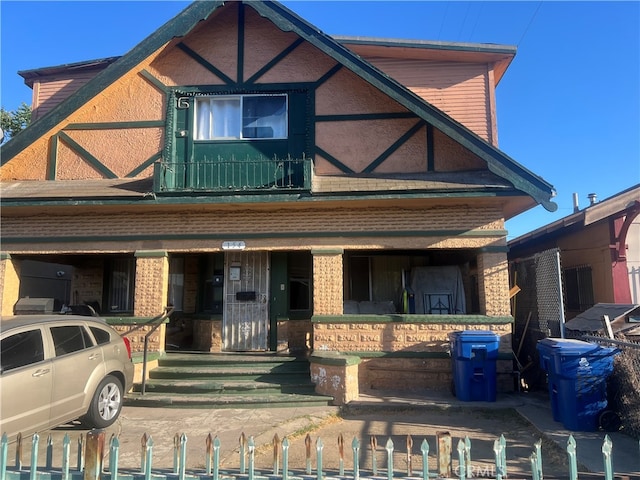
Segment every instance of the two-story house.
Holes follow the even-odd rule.
[[[177,324],[183,332],[179,347],[212,352],[306,350],[347,353],[360,359],[357,384],[362,388],[447,388],[451,379],[447,335],[454,330],[490,329],[502,336],[503,374],[511,371],[511,324],[505,221],[539,204],[555,211],[553,187],[498,149],[495,89],[517,51],[510,46],[334,37],[325,34],[276,1],[233,2],[195,2],[122,57],[21,72],[34,92],[34,123],[2,147],[2,250],[0,260],[1,312],[8,315],[27,290],[22,268],[46,264],[63,265],[70,276],[62,304],[90,304],[112,323],[143,322],[173,305],[172,323],[155,337],[153,349],[165,351],[165,333]]]

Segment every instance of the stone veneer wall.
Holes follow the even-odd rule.
[[[343,315],[339,316],[314,316],[314,345],[316,354],[321,355],[339,354],[357,356],[362,360],[358,370],[359,389],[363,391],[369,389],[404,391],[415,391],[427,389],[445,390],[450,388],[452,377],[452,365],[449,353],[450,348],[449,333],[463,330],[489,330],[500,336],[499,357],[496,363],[497,373],[497,388],[500,393],[514,390],[511,329],[512,331],[512,317],[456,316],[414,315]]]
[[[193,348],[198,351],[203,351],[207,352],[218,353],[222,351],[222,320],[200,319],[195,319],[193,322]]]

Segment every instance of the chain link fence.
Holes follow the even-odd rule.
[[[549,337],[561,337],[561,327],[564,322],[564,310],[559,255],[559,249],[550,249],[526,258],[512,260],[509,265],[511,284],[521,289],[512,299],[512,314],[515,320],[513,342],[523,388],[530,390],[546,389],[546,374],[539,366],[537,347],[538,340]]]
[[[522,387],[528,390],[547,390],[546,372],[541,368],[537,348],[538,340],[549,337],[562,337],[565,307],[563,299],[563,288],[559,249],[550,249],[526,258],[510,260],[509,265],[511,285],[519,288],[518,293],[512,297],[512,314],[515,320],[513,340],[514,351],[520,372]],[[608,380],[607,389],[608,410],[612,410],[619,416],[623,431],[635,438],[640,440],[640,343],[628,337],[622,332],[617,332],[613,340],[603,336],[580,336],[584,340],[594,342],[607,346],[616,346],[621,352],[615,356],[613,371]]]

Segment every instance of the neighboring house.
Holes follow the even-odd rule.
[[[33,86],[35,119],[31,126],[2,147],[2,250],[0,259],[1,313],[10,314],[29,281],[20,274],[24,263],[43,262],[65,266],[71,282],[64,303],[91,305],[115,325],[148,321],[170,304],[175,308],[171,325],[152,338],[152,348],[163,352],[166,332],[184,332],[173,346],[214,352],[314,350],[319,363],[324,352],[348,356],[343,365],[359,364],[356,376],[320,384],[346,401],[359,388],[448,388],[451,376],[447,334],[460,329],[490,329],[501,335],[500,389],[512,388],[511,326],[505,221],[539,204],[553,212],[553,187],[498,149],[495,89],[514,56],[516,48],[493,45],[329,37],[277,2],[205,2],[194,3],[122,57],[23,72],[26,83]],[[340,361],[330,361],[312,374],[323,376]],[[49,296],[29,285],[31,295]]]
[[[575,200],[575,213],[509,241],[509,260],[514,261],[554,248],[559,248],[566,316],[567,321],[599,303],[612,304],[640,304],[640,183],[602,201],[597,201],[595,195],[590,195],[590,205],[580,210]]]

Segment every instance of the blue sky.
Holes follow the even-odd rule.
[[[581,209],[588,205],[587,194],[594,193],[603,200],[640,182],[640,1],[616,2],[494,2],[364,1],[284,1],[286,6],[327,34],[512,45],[518,48],[517,55],[497,88],[498,146],[507,154],[554,186],[557,192],[558,211],[552,214],[539,206],[507,222],[510,239],[573,213],[573,192],[578,194]],[[42,2],[0,0],[1,58],[0,104],[6,109],[13,110],[23,102],[31,103],[31,91],[16,72],[26,70],[124,54],[187,6],[189,2],[151,1]]]

